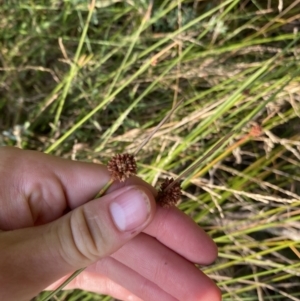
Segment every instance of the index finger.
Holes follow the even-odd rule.
[[[191,218],[175,207],[169,208],[162,208],[158,206],[153,220],[143,232],[154,237],[159,241],[169,248],[173,250],[193,263],[205,264],[204,265],[210,264],[217,258],[217,246],[205,231],[198,226]]]

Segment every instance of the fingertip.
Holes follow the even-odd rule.
[[[218,257],[218,248],[215,242],[209,237],[209,238],[211,241],[207,246],[206,253],[205,262],[202,263],[205,265],[209,265],[214,263]]]
[[[156,203],[155,196],[153,193],[153,187],[149,185],[151,187],[149,187],[146,185],[143,184],[146,182],[144,182],[140,179],[142,181],[142,185],[133,185],[131,186],[132,188],[140,191],[147,197],[149,209],[149,218],[147,222],[147,225],[151,222],[154,217],[156,210]]]
[[[214,287],[206,291],[205,294],[201,294],[201,298],[197,298],[196,300],[207,301],[222,301],[222,294],[220,289],[214,284],[213,283]]]
[[[125,189],[123,188],[121,193],[116,197],[112,197],[112,194],[108,194],[107,197],[112,199],[109,205],[110,213],[115,225],[120,231],[124,231],[141,230],[149,224],[153,215],[153,195],[145,188],[141,186],[127,186]]]
[[[191,300],[198,301],[198,300],[205,301],[221,301],[222,299],[222,294],[220,289],[212,279],[208,277],[209,276],[201,272],[201,278],[197,278],[197,282],[194,282],[194,289],[193,298],[191,298]],[[191,292],[193,292],[193,290],[191,287]]]
[[[144,232],[152,236],[190,261],[198,264],[207,265],[212,263],[217,257],[218,251],[216,245],[208,234],[190,217],[176,207],[168,208],[163,208],[158,205],[153,222],[148,226]]]

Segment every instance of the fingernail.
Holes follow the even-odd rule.
[[[148,196],[142,191],[134,188],[127,191],[123,194],[118,195],[116,199],[110,204],[110,212],[113,220],[117,228],[121,231],[129,231],[134,229],[144,224],[148,217],[150,210],[150,202]]]

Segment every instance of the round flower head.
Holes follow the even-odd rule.
[[[112,157],[112,159],[108,162],[107,167],[109,172],[111,173],[113,180],[118,180],[122,182],[123,182],[129,177],[136,174],[137,170],[137,167],[136,162],[133,155],[125,153],[123,154],[118,154]]]
[[[166,178],[162,184],[160,186],[156,200],[159,205],[165,208],[171,207],[176,205],[180,199],[182,193],[181,192],[180,184],[177,182],[171,187],[167,189],[166,189],[170,184],[174,182],[174,178]]]

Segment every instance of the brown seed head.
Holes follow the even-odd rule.
[[[165,208],[167,208],[176,205],[180,199],[181,195],[181,190],[180,185],[177,181],[170,189],[166,189],[170,183],[174,182],[174,178],[166,178],[162,184],[160,186],[156,200],[159,205]]]
[[[108,171],[111,173],[113,180],[118,180],[122,182],[123,182],[129,177],[136,174],[137,172],[137,167],[135,159],[133,155],[126,153],[122,154],[117,154],[111,158],[107,165]]]

